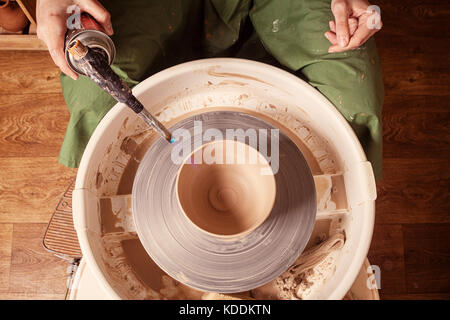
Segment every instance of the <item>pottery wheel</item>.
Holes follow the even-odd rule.
[[[171,159],[172,145],[160,138],[149,148],[138,169],[132,190],[133,202],[132,211],[138,236],[147,252],[158,266],[173,278],[189,286],[203,291],[229,293],[246,291],[262,285],[272,280],[288,269],[295,261],[304,249],[310,237],[314,225],[316,212],[316,193],[312,174],[304,157],[295,144],[280,130],[279,135],[279,171],[275,174],[276,190],[275,203],[269,216],[259,227],[247,234],[233,237],[213,235],[198,228],[187,218],[179,204],[176,194],[176,180],[181,164],[175,164]],[[202,141],[201,135],[194,136],[194,121],[202,121],[203,132],[209,128],[215,128],[221,131],[224,137],[226,129],[276,129],[268,123],[255,117],[242,113],[226,111],[219,111],[206,113],[183,120],[170,129],[173,133],[177,128],[185,128],[191,132],[191,150]]]

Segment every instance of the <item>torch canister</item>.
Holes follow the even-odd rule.
[[[106,33],[104,29],[90,14],[84,12],[79,15],[79,22],[76,26],[78,28],[68,29],[65,38],[65,58],[70,68],[74,71],[79,74],[85,75],[82,69],[77,66],[77,62],[69,52],[68,49],[72,47],[77,40],[81,42],[86,46],[104,55],[110,66],[113,63],[116,52],[115,46],[112,40]]]

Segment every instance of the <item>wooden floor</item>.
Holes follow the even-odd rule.
[[[381,297],[385,299],[433,299],[450,298],[450,127],[450,66],[448,59],[450,32],[448,21],[450,14],[450,3],[443,1],[430,1],[410,0],[394,1],[384,0],[375,2],[380,5],[384,26],[376,38],[382,61],[386,94],[383,113],[384,152],[383,169],[383,178],[378,184],[378,198],[376,204],[376,224],[369,256],[370,262],[381,267]]]
[[[44,250],[42,243],[42,238],[52,213],[71,178],[75,176],[76,171],[58,164],[57,157],[69,117],[61,92],[58,69],[54,66],[47,52],[18,52],[0,51],[0,275],[0,299],[63,299],[66,291],[66,274],[67,264]]]
[[[448,27],[450,4],[444,1],[428,1],[412,0],[392,1],[379,1],[385,28],[376,37],[382,59],[386,92],[384,108],[384,177],[378,184],[376,225],[369,255],[370,262],[381,267],[381,297],[385,299],[431,299],[450,298],[450,207],[449,202],[450,166],[450,67],[448,60],[450,31]],[[0,51],[0,299],[63,299],[65,294],[67,264],[44,250],[41,244],[43,233],[57,202],[76,171],[57,164],[57,156],[69,116],[65,107],[58,78],[59,73],[46,52],[14,52]]]

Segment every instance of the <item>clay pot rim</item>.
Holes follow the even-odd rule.
[[[185,211],[181,203],[178,190],[179,179],[181,171],[189,158],[196,152],[201,149],[211,144],[219,142],[217,141],[212,141],[203,144],[199,147],[195,149],[184,159],[182,164],[178,170],[176,177],[175,186],[176,195],[178,204],[182,213],[186,217],[190,224],[199,230],[211,236],[219,238],[227,239],[231,239],[249,234],[263,224],[267,219],[272,211],[276,198],[276,181],[275,176],[272,172],[272,175],[266,175],[272,177],[274,186],[275,186],[275,191],[271,200],[271,210],[268,211],[260,221],[253,226],[239,233],[231,234],[219,234],[208,231],[200,227],[195,223],[191,220]],[[260,154],[260,152],[251,146],[246,144],[239,141],[223,139],[222,141],[229,141],[233,142],[237,144],[243,144]],[[264,164],[270,168],[270,164],[268,162],[266,158],[262,157]]]
[[[0,9],[2,9],[8,7],[9,3],[10,5],[10,0],[1,0],[0,3]],[[4,2],[3,4],[1,3]]]

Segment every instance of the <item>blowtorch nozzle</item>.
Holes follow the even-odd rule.
[[[88,47],[78,40],[76,40],[68,45],[68,51],[75,59],[79,68],[84,71],[82,72],[90,78],[114,98],[118,101],[123,103],[132,109],[136,113],[150,126],[170,143],[174,143],[175,141],[169,130],[147,111],[139,100],[133,95],[131,90],[119,76],[113,71],[102,53]]]

